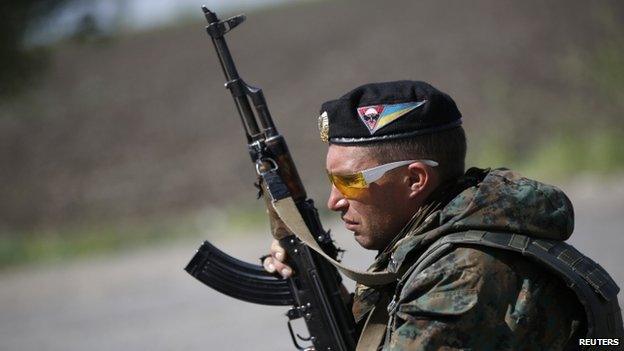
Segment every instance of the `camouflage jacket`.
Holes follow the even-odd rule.
[[[375,287],[357,286],[352,311],[360,327],[375,304],[385,308],[392,296],[395,300],[383,346],[383,350],[457,350],[461,349],[484,350],[564,350],[569,341],[584,333],[584,312],[573,292],[558,278],[541,266],[517,254],[491,248],[474,246],[460,246],[443,256],[416,275],[406,273],[421,253],[430,245],[447,234],[471,230],[510,232],[546,239],[566,240],[573,231],[573,208],[567,197],[557,188],[524,178],[508,170],[472,170],[441,194],[411,220],[387,249],[379,255],[369,271],[387,270],[402,275],[402,288],[396,293],[395,286]]]

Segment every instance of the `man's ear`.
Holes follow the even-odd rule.
[[[431,167],[421,162],[414,162],[408,166],[409,196],[411,199],[423,201],[432,191],[436,184],[436,177]]]

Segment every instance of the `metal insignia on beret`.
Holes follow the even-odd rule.
[[[328,142],[329,138],[329,124],[328,115],[327,111],[324,111],[318,118],[318,126],[320,134],[320,139],[324,142]]]
[[[357,108],[357,113],[361,120],[368,129],[371,135],[375,134],[378,130],[395,121],[404,115],[427,102],[427,100],[394,104],[385,104],[365,106]]]

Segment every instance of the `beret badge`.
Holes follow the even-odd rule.
[[[424,100],[420,101],[415,101],[403,103],[371,105],[357,108],[357,112],[362,122],[368,129],[371,135],[375,134],[378,130],[391,123],[394,122],[411,111],[425,104],[428,100]]]
[[[320,136],[321,141],[327,143],[329,139],[329,124],[328,115],[327,111],[324,111],[318,118],[318,125]]]

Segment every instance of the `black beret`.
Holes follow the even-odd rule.
[[[321,139],[332,144],[361,144],[393,139],[403,138],[442,131],[461,125],[461,114],[451,97],[425,82],[404,80],[400,81],[366,84],[355,89],[336,100],[326,102],[322,105],[319,120],[319,127],[321,134]]]

